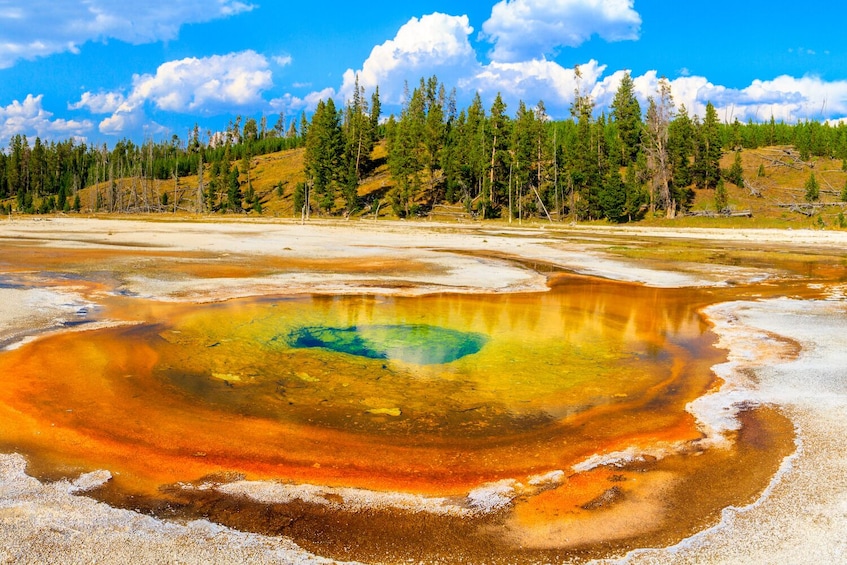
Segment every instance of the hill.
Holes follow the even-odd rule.
[[[741,187],[726,181],[728,208],[734,215],[716,213],[715,190],[694,190],[694,200],[689,212],[670,220],[662,216],[644,218],[641,223],[651,225],[683,225],[725,227],[846,228],[847,222],[844,216],[847,205],[842,199],[847,176],[840,160],[823,157],[811,157],[808,161],[801,160],[797,151],[791,146],[772,146],[755,149],[745,149],[740,152],[744,181]],[[196,213],[198,175],[192,175],[173,180],[144,180],[124,178],[114,180],[114,199],[110,204],[108,196],[110,183],[102,183],[79,190],[82,211],[87,213],[117,211],[134,202],[142,210],[165,212],[185,215]],[[307,180],[303,170],[304,148],[299,148],[254,157],[251,161],[249,181],[261,204],[261,215],[247,205],[243,215],[299,219],[301,212],[294,210],[294,194],[297,184]],[[374,165],[357,190],[364,207],[355,215],[373,217],[377,213],[376,202],[380,201],[378,217],[392,217],[390,206],[384,205],[386,193],[395,185],[388,171],[386,145],[378,143],[372,156]],[[470,221],[472,217],[459,206],[439,206],[429,214],[429,219]],[[820,201],[807,203],[805,185],[813,174],[820,187]],[[726,172],[733,165],[735,152],[727,152],[722,157],[721,166]],[[208,165],[204,177],[204,187],[208,187],[211,179]],[[241,173],[242,191],[248,185],[248,174]],[[536,218],[536,222],[547,222],[541,218]]]

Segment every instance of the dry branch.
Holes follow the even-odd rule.
[[[700,210],[698,211],[690,211],[686,213],[687,216],[716,218],[721,217],[752,217],[753,215],[752,210],[734,211],[723,211],[719,212],[706,210]]]
[[[746,189],[748,189],[751,195],[758,198],[762,198],[762,193],[760,188],[754,185],[746,179],[743,179],[743,184]]]

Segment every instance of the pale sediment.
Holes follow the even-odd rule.
[[[259,536],[240,532],[203,520],[180,524],[160,520],[131,511],[116,509],[88,498],[71,494],[104,477],[83,477],[75,483],[64,481],[44,484],[25,474],[25,460],[19,455],[0,455],[0,553],[0,563],[103,563],[116,564],[172,562],[177,563],[293,563],[308,564],[329,563],[333,561],[310,555],[285,539]]]
[[[750,399],[778,407],[792,419],[798,432],[798,450],[785,461],[767,489],[757,501],[745,508],[725,508],[721,523],[670,548],[635,550],[620,561],[633,564],[692,563],[842,563],[847,552],[847,452],[844,448],[844,439],[847,435],[847,370],[847,306],[841,301],[806,301],[783,299],[762,301],[726,303],[711,307],[707,311],[730,354],[729,370],[737,372],[749,370],[756,376],[756,383],[748,381]],[[785,343],[774,342],[775,335],[794,340],[802,346],[798,357],[785,358]]]

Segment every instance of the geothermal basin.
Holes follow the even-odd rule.
[[[120,562],[120,552],[190,561],[524,562],[768,560],[741,539],[770,538],[785,527],[823,529],[829,540],[842,539],[844,487],[834,476],[844,463],[832,452],[817,476],[801,470],[839,441],[820,422],[834,419],[845,398],[838,360],[846,269],[837,234],[807,242],[775,233],[740,234],[490,228],[394,224],[176,223],[61,219],[3,222],[0,388],[0,530],[10,542],[0,555],[11,561],[36,554],[51,561],[82,552],[101,562]],[[786,560],[804,548],[783,533]],[[832,541],[814,546],[823,558],[842,550]],[[805,512],[785,512],[793,498],[816,507]]]

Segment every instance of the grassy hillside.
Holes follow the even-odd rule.
[[[802,162],[797,151],[787,146],[744,150],[741,154],[745,185],[741,187],[727,182],[729,208],[734,212],[750,212],[751,217],[729,217],[715,214],[715,190],[697,190],[691,212],[695,215],[679,216],[671,221],[663,217],[645,218],[642,223],[654,225],[733,227],[776,227],[841,229],[847,227],[844,217],[847,206],[841,199],[847,176],[840,160],[817,158]],[[262,203],[262,217],[299,217],[293,206],[295,186],[305,180],[303,172],[303,148],[255,157],[251,162],[250,180]],[[181,177],[177,185],[172,181],[140,181],[132,179],[120,179],[115,182],[119,200],[112,204],[117,209],[131,201],[141,203],[153,210],[190,214],[196,211],[197,176]],[[360,215],[373,216],[376,210],[371,204],[381,198],[379,217],[388,217],[391,213],[383,198],[393,184],[386,163],[386,150],[384,145],[378,145],[374,153],[374,168],[359,186],[359,194],[364,204]],[[109,211],[106,183],[80,190],[81,211],[91,213],[97,206],[97,191],[101,194],[99,212]],[[811,205],[805,201],[805,184],[813,173],[820,187],[820,201]],[[723,155],[722,167],[727,170],[733,164],[734,152]],[[168,205],[161,206],[163,192],[168,192]],[[247,175],[241,174],[242,183],[246,185]],[[247,211],[246,215],[258,216],[255,211]],[[210,181],[207,167],[205,186]],[[174,196],[178,202],[174,208]]]
[[[847,181],[847,173],[843,170],[841,161],[827,158],[812,158],[808,161],[802,161],[797,151],[790,147],[769,147],[742,151],[741,156],[746,187],[739,187],[727,182],[730,208],[735,212],[750,211],[753,218],[702,218],[694,217],[678,218],[676,223],[696,223],[700,220],[708,225],[744,225],[793,227],[842,227],[839,215],[847,209],[847,203],[841,201],[843,190]],[[713,190],[698,190],[691,212],[715,211],[715,194]],[[805,201],[806,184],[813,173],[820,188],[820,200],[814,204]],[[725,170],[733,164],[734,154],[730,153],[723,156],[721,164]]]

